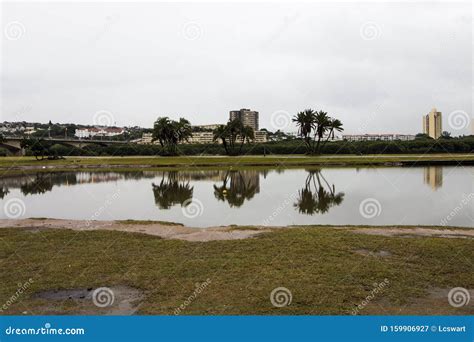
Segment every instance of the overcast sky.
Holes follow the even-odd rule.
[[[57,3],[12,3],[3,5],[2,26],[3,31],[1,72],[2,92],[1,121],[72,122],[87,124],[114,123],[120,126],[138,125],[150,128],[157,116],[186,117],[194,124],[224,123],[232,109],[249,108],[260,112],[260,126],[273,130],[280,128],[293,132],[288,116],[306,108],[321,109],[342,120],[347,133],[417,133],[421,131],[421,116],[434,107],[443,112],[443,128],[456,135],[470,132],[470,126],[463,121],[472,115],[472,9],[470,3],[320,3],[244,3],[238,4],[206,3],[95,3],[69,4]]]

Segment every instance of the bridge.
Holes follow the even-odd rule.
[[[67,146],[71,146],[79,148],[83,148],[85,146],[94,144],[102,146],[119,145],[125,145],[131,143],[128,141],[98,140],[84,140],[78,139],[56,138],[40,138],[44,141],[50,141],[59,144]],[[21,141],[25,138],[21,137],[4,137],[0,143],[0,147],[3,147],[7,149],[12,153],[16,155],[24,155],[25,153],[24,149],[21,148]]]

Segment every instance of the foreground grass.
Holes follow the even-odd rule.
[[[203,283],[208,279],[212,282],[186,307],[183,314],[348,314],[369,295],[375,284],[387,279],[389,284],[361,313],[386,314],[391,307],[408,307],[420,298],[427,297],[431,288],[474,287],[472,268],[474,260],[473,239],[413,238],[359,235],[347,230],[319,227],[278,230],[247,240],[196,242],[165,240],[147,235],[107,231],[89,231],[49,230],[37,232],[17,229],[0,229],[0,303],[4,303],[17,291],[18,285],[32,278],[34,283],[7,309],[6,314],[30,313],[41,314],[44,308],[53,306],[56,313],[77,313],[76,303],[72,300],[54,303],[35,298],[34,294],[45,290],[87,288],[124,285],[143,290],[144,298],[139,308],[138,314],[170,314],[193,294],[197,283]],[[287,287],[292,293],[293,299],[291,305],[281,308],[272,307],[269,297],[275,287]],[[467,313],[453,308],[443,298],[439,312],[446,314]],[[361,249],[376,253],[382,250],[392,254],[386,257],[356,253]],[[432,308],[420,308],[419,314],[432,312]]]

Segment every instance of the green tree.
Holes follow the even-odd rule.
[[[452,139],[451,134],[451,133],[447,131],[443,131],[440,138],[443,139]]]
[[[320,154],[321,150],[321,142],[326,134],[328,134],[328,138],[323,142],[323,146],[328,140],[330,135],[335,133],[333,131],[341,131],[343,130],[341,121],[330,117],[327,112],[321,111],[317,112],[311,109],[306,109],[305,111],[297,113],[291,121],[295,122],[298,128],[298,134],[303,140],[307,149],[308,153],[315,153]]]
[[[245,142],[246,141],[249,143],[253,140],[255,139],[254,131],[252,127],[248,126],[245,126],[241,125],[240,129],[239,136],[241,140],[241,146],[240,144],[239,154],[243,153],[242,152],[242,149]]]
[[[227,145],[228,139],[228,135],[227,126],[225,125],[219,125],[213,132],[213,142],[221,140],[226,153],[227,154],[229,154],[229,150]]]
[[[177,145],[183,141],[187,141],[192,135],[192,130],[190,122],[184,118],[180,118],[179,121],[170,120],[168,117],[160,117],[155,121],[152,136],[152,141],[158,140],[161,146],[167,154],[176,155],[177,153]]]
[[[313,153],[312,134],[316,127],[315,112],[311,109],[307,109],[298,113],[293,117],[292,121],[295,122],[298,128],[298,134],[303,140],[308,150],[308,152]]]
[[[35,156],[36,160],[42,160],[46,158],[49,159],[58,159],[60,156],[53,155],[51,149],[52,145],[50,141],[47,141],[43,139],[33,138],[24,138],[20,143],[20,147],[28,150]]]
[[[242,152],[245,142],[251,143],[249,142],[255,138],[253,129],[249,126],[244,126],[242,122],[238,119],[233,120],[229,120],[227,124],[218,126],[213,132],[213,141],[221,140],[223,144],[225,150],[228,155],[241,154]],[[236,144],[238,139],[241,142],[238,146],[238,150]]]

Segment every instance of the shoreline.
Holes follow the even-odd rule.
[[[361,156],[349,155],[332,155],[310,156],[298,155],[264,156],[240,156],[236,157],[220,156],[190,156],[168,157],[148,157],[138,156],[116,157],[66,157],[66,159],[49,161],[45,160],[38,161],[31,157],[6,157],[0,158],[0,176],[16,175],[20,173],[46,172],[89,171],[165,171],[187,169],[198,169],[259,168],[293,168],[316,167],[404,167],[427,166],[469,166],[474,165],[474,154],[435,154],[431,155],[365,155]]]
[[[16,228],[28,230],[35,232],[52,229],[63,229],[77,231],[117,231],[143,234],[149,236],[155,236],[170,240],[181,240],[195,242],[200,242],[248,239],[265,233],[269,233],[279,230],[329,228],[337,230],[342,230],[364,235],[373,235],[389,237],[430,237],[474,239],[474,228],[464,227],[424,226],[412,225],[396,226],[392,225],[380,226],[381,225],[367,226],[345,225],[301,225],[279,226],[218,226],[201,228],[185,226],[179,223],[156,221],[137,221],[131,220],[101,221],[78,220],[43,218],[29,218],[20,220],[0,219],[0,228]]]

